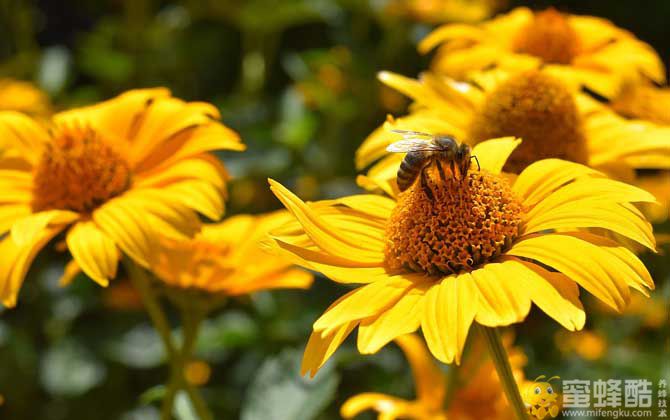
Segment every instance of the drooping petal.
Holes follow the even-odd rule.
[[[392,306],[414,286],[414,282],[402,276],[394,276],[386,279],[367,284],[348,293],[336,301],[313,325],[314,331],[321,331],[325,334],[337,327],[348,322],[357,321],[380,314]]]
[[[445,363],[460,362],[461,354],[471,325],[478,310],[478,294],[473,280],[470,274],[466,273],[445,278],[440,282],[429,289],[425,297],[424,308],[421,325],[426,341],[431,352],[436,358]]]
[[[626,279],[628,275],[637,276],[631,269],[600,247],[577,237],[563,234],[547,234],[522,240],[514,244],[507,254],[530,259],[551,267],[564,274],[579,284],[592,294],[617,311],[621,312],[631,297]]]
[[[63,275],[59,279],[59,286],[64,287],[70,285],[77,275],[79,275],[82,271],[77,262],[73,259],[65,264]]]
[[[417,392],[417,399],[430,407],[435,408],[442,407],[444,403],[444,398],[446,394],[446,376],[438,366],[430,353],[423,340],[413,334],[397,336],[394,341],[401,347],[411,367]]]
[[[315,331],[311,334],[303,355],[301,370],[301,376],[310,373],[310,377],[314,377],[323,364],[327,361],[356,326],[358,322],[348,322],[333,329],[328,335],[324,336],[319,332]]]
[[[149,260],[152,250],[155,245],[150,228],[141,216],[142,212],[137,212],[137,206],[132,204],[131,200],[125,200],[124,197],[119,197],[108,202],[93,212],[93,220],[110,239],[127,255],[144,267],[149,267]]]
[[[429,285],[423,284],[411,289],[389,308],[383,311],[378,315],[362,320],[359,326],[358,335],[358,349],[361,354],[373,354],[392,340],[401,335],[412,333],[418,329],[420,325],[424,296]]]
[[[26,275],[34,259],[40,250],[55,236],[64,228],[64,225],[44,228],[35,235],[31,237],[31,241],[18,244],[9,236],[0,239],[0,299],[5,306],[10,307],[15,307],[18,294]]]
[[[505,265],[494,263],[485,266],[470,273],[479,292],[479,300],[477,313],[475,319],[478,323],[491,327],[503,326],[522,321],[527,315],[530,310],[531,303],[530,296],[527,290],[519,287],[516,277],[507,272]]]
[[[79,267],[93,280],[105,288],[109,284],[109,280],[115,278],[119,257],[119,253],[114,241],[97,227],[94,221],[89,220],[77,222],[67,233],[66,242],[69,250]]]
[[[516,281],[519,289],[523,289],[540,309],[570,331],[581,330],[584,325],[586,317],[583,307],[579,298],[579,290],[577,284],[561,273],[547,271],[539,266],[522,260],[513,259],[505,261],[501,264],[508,272],[508,276]]]

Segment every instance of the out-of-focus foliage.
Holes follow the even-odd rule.
[[[0,76],[34,81],[51,95],[55,109],[90,103],[136,87],[167,86],[180,98],[213,102],[221,109],[224,123],[239,132],[250,149],[240,155],[221,154],[233,176],[227,213],[260,213],[280,207],[267,187],[267,177],[278,179],[305,200],[355,193],[354,149],[389,113],[402,114],[408,104],[402,96],[383,86],[374,78],[380,69],[412,76],[426,68],[429,60],[416,52],[415,45],[433,26],[403,14],[389,12],[389,0],[253,0],[247,1],[181,0],[36,1],[0,0]],[[162,345],[123,274],[106,290],[80,278],[64,290],[56,284],[66,258],[54,251],[43,253],[33,266],[16,309],[0,314],[0,418],[58,420],[97,419],[154,420],[159,412],[145,404],[161,397],[166,373]],[[231,301],[204,323],[195,354],[212,370],[202,392],[218,418],[268,419],[339,418],[339,406],[351,395],[372,390],[408,398],[413,392],[409,369],[398,349],[390,345],[375,356],[360,356],[348,342],[313,383],[297,377],[297,360],[315,319],[344,288],[319,279],[310,291],[277,291]],[[604,348],[595,359],[573,347],[587,344],[557,345],[559,328],[537,310],[517,331],[518,342],[529,356],[528,378],[542,374],[587,379],[669,377],[668,304],[670,300],[670,245],[660,245],[659,254],[643,256],[658,285],[654,298],[661,315],[638,309],[623,317],[608,314],[587,298],[586,304],[592,307],[586,328],[601,338]],[[553,5],[574,13],[603,15],[651,44],[667,59],[670,49],[667,19],[670,14],[670,1],[656,0],[637,7],[628,2],[566,0],[558,2],[510,1],[508,7],[524,4],[539,8]],[[187,399],[178,397],[176,412],[183,419],[190,418]],[[657,230],[668,233],[667,223]],[[655,316],[664,322],[648,321]]]

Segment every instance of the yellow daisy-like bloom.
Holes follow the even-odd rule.
[[[670,126],[661,126],[646,121],[626,119],[584,94],[578,92],[543,70],[529,70],[518,75],[496,70],[475,75],[472,82],[461,82],[427,73],[417,80],[386,72],[380,74],[380,80],[414,99],[410,114],[395,121],[393,128],[404,129],[411,127],[416,130],[437,134],[451,134],[459,140],[472,145],[489,138],[512,136],[523,138],[523,144],[511,155],[505,170],[517,173],[533,162],[546,158],[559,158],[588,165],[618,179],[628,182],[635,181],[635,169],[670,169]],[[357,151],[355,164],[362,169],[380,158],[385,157],[366,174],[374,183],[364,177],[360,179],[364,188],[381,184],[388,193],[394,189],[397,169],[403,155],[386,153],[386,147],[398,139],[398,135],[381,126],[368,137]]]
[[[338,283],[363,284],[336,301],[315,323],[304,356],[302,370],[314,374],[357,326],[359,352],[374,353],[395,337],[421,329],[433,355],[444,363],[458,362],[472,322],[494,327],[523,321],[534,303],[568,330],[580,330],[586,318],[579,297],[578,284],[617,311],[623,310],[630,298],[630,286],[645,294],[654,284],[642,262],[624,246],[609,238],[584,231],[586,227],[615,232],[653,250],[655,246],[651,226],[631,203],[655,201],[653,196],[643,190],[608,178],[586,166],[556,159],[543,160],[530,165],[511,184],[500,171],[519,141],[510,138],[481,142],[472,150],[478,157],[482,170],[471,169],[463,180],[448,176],[445,182],[431,172],[426,184],[430,194],[418,183],[395,198],[364,194],[307,204],[275,181],[270,181],[272,190],[297,220],[272,233],[276,246],[294,256],[298,264],[320,272]]]
[[[28,114],[34,116],[47,116],[51,110],[51,106],[48,96],[42,91],[31,83],[12,79],[0,79],[0,111],[16,111]]]
[[[662,61],[652,47],[636,38],[632,33],[617,27],[607,20],[595,17],[564,14],[552,8],[536,13],[527,8],[521,7],[477,25],[450,24],[440,27],[426,37],[419,45],[419,50],[425,53],[440,45],[431,68],[435,72],[459,79],[465,79],[471,71],[496,67],[514,71],[542,68],[556,76],[588,88],[608,98],[614,98],[625,84],[635,84],[648,80],[660,83],[665,82],[665,69]]]
[[[500,5],[500,1],[496,0],[396,0],[389,3],[386,9],[392,14],[404,15],[418,21],[430,23],[461,22],[478,22],[491,16]]]
[[[662,125],[670,125],[670,87],[660,88],[647,84],[638,84],[624,88],[620,95],[613,99],[611,103],[612,108],[619,114],[629,118],[647,120]]]
[[[347,419],[354,417],[363,411],[370,409],[379,412],[379,420],[393,420],[398,418],[424,420],[513,420],[515,417],[506,400],[493,363],[487,356],[482,340],[475,341],[468,358],[457,373],[457,378],[454,383],[457,387],[450,399],[448,410],[444,407],[449,378],[437,365],[422,340],[414,334],[398,336],[394,341],[403,351],[411,367],[416,388],[417,398],[411,401],[388,395],[376,393],[363,393],[349,398],[341,408],[341,415]],[[505,339],[504,344],[509,356],[510,365],[516,382],[522,386],[527,384],[522,368],[526,363],[526,357],[520,349],[512,347],[511,340]]]
[[[195,289],[211,293],[218,293],[231,296],[246,294],[262,290],[280,288],[309,288],[313,279],[313,275],[303,269],[293,268],[291,260],[284,255],[271,255],[261,248],[260,241],[266,237],[268,231],[282,225],[291,219],[287,212],[283,211],[259,216],[237,215],[217,224],[204,225],[201,230],[193,239],[187,240],[163,239],[151,261],[151,268],[160,280],[174,287]]]
[[[22,114],[14,112],[0,112],[0,182],[3,192],[0,202],[0,270],[0,297],[5,306],[14,306],[20,287],[34,257],[53,237],[66,230],[65,243],[73,258],[66,270],[66,276],[80,269],[102,286],[115,277],[120,251],[147,268],[154,238],[160,233],[178,237],[190,236],[199,226],[198,212],[212,219],[218,219],[223,212],[226,172],[219,160],[208,152],[217,149],[243,150],[243,146],[235,133],[218,122],[219,114],[215,107],[207,103],[187,102],[171,97],[168,90],[161,88],[131,91],[99,104],[55,114],[47,127]]]

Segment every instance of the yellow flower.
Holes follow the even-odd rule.
[[[637,39],[632,33],[617,27],[607,20],[590,16],[580,16],[561,13],[552,8],[536,13],[527,8],[521,7],[477,25],[450,24],[440,27],[426,37],[419,45],[419,50],[425,53],[440,45],[432,66],[433,71],[459,79],[467,78],[469,71],[495,67],[510,70],[524,70],[542,67],[552,74],[588,88],[608,98],[616,96],[624,84],[634,84],[650,79],[658,83],[665,82],[665,70],[662,62],[655,51],[647,44]]]
[[[35,256],[55,236],[66,230],[65,243],[74,260],[66,267],[66,278],[80,268],[93,280],[104,286],[114,277],[121,252],[146,268],[155,236],[159,233],[180,237],[191,235],[199,226],[197,212],[216,220],[223,214],[226,171],[222,164],[209,152],[216,149],[242,150],[243,146],[235,133],[218,122],[219,112],[210,104],[184,101],[171,97],[168,90],[161,88],[131,91],[99,104],[55,114],[47,127],[24,115],[14,112],[0,112],[0,182],[3,192],[0,202],[0,270],[0,297],[5,306],[14,306],[21,284]]]
[[[580,330],[585,323],[585,313],[579,298],[578,284],[617,311],[623,310],[630,298],[630,286],[645,294],[654,284],[644,265],[632,252],[614,240],[582,230],[595,227],[627,237],[653,250],[655,246],[651,226],[631,203],[655,201],[653,196],[638,188],[609,179],[585,166],[556,159],[541,160],[527,167],[511,184],[500,171],[519,140],[508,138],[479,143],[472,152],[478,156],[482,170],[470,169],[465,179],[441,178],[431,171],[424,188],[420,183],[394,198],[365,194],[306,204],[277,182],[270,180],[272,190],[297,220],[273,232],[274,245],[293,256],[300,265],[320,272],[340,284],[363,284],[336,301],[315,323],[304,355],[302,371],[314,374],[353,330],[358,327],[358,351],[373,354],[395,337],[421,329],[433,356],[446,363],[459,362],[462,348],[472,323],[493,327],[520,322],[526,318],[532,302],[568,330]]]
[[[531,163],[544,158],[559,158],[589,165],[615,178],[628,182],[635,181],[635,169],[665,169],[670,167],[670,126],[660,126],[646,121],[625,119],[585,94],[580,93],[543,70],[530,70],[512,75],[503,71],[490,71],[473,75],[473,82],[461,82],[427,73],[417,80],[386,72],[380,74],[381,80],[414,100],[410,114],[397,120],[393,126],[400,129],[411,127],[415,130],[454,135],[458,140],[473,145],[485,139],[506,136],[520,137],[524,141],[507,162],[505,170],[517,173]],[[386,147],[399,137],[382,126],[367,138],[356,153],[356,164],[360,169],[385,156],[367,175],[389,192],[395,188],[395,175],[402,155],[394,154],[387,156]],[[360,179],[363,186],[370,187],[370,180],[364,177]]]
[[[482,341],[476,339],[464,364],[457,372],[457,379],[453,383],[456,387],[446,409],[445,398],[447,394],[448,377],[435,362],[422,340],[414,334],[395,337],[395,342],[403,351],[410,364],[415,383],[417,396],[416,400],[410,401],[383,394],[373,393],[363,393],[349,398],[341,408],[341,415],[345,418],[352,418],[365,410],[371,409],[379,412],[379,419],[390,420],[401,418],[424,420],[511,420],[515,418],[507,403],[493,363],[488,357]],[[511,340],[507,339],[504,342],[515,379],[522,386],[526,383],[522,369],[526,362],[526,358],[522,351],[511,346]]]
[[[499,8],[501,2],[497,0],[397,0],[389,2],[387,9],[391,14],[404,15],[418,21],[430,23],[459,22],[478,22],[491,16],[495,10]]]
[[[662,125],[670,125],[670,87],[659,88],[648,84],[637,84],[624,88],[620,95],[613,99],[611,106],[619,114],[629,118],[640,119],[650,121]]]
[[[555,337],[556,347],[562,352],[566,354],[575,353],[583,358],[591,361],[600,360],[607,350],[608,343],[606,337],[594,331],[583,330],[575,333],[567,334],[563,331],[558,332]],[[650,302],[650,299],[643,299],[647,302]],[[638,297],[635,294],[633,301]],[[629,312],[628,307],[625,312]]]
[[[208,292],[229,295],[240,295],[262,290],[278,288],[309,288],[314,277],[303,269],[293,268],[291,260],[283,255],[271,255],[262,248],[260,242],[266,236],[268,231],[286,223],[290,217],[285,211],[259,216],[237,215],[217,224],[204,225],[199,233],[191,240],[177,240],[164,237],[151,260],[151,268],[158,278],[171,286],[196,289]]]
[[[30,83],[11,79],[0,79],[0,111],[17,111],[37,117],[41,116],[44,117],[50,113],[51,107],[48,96],[42,91]]]

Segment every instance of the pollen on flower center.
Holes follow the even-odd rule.
[[[430,177],[428,184],[433,193],[433,200],[426,194],[418,182],[410,189],[399,196],[397,205],[389,219],[386,231],[385,261],[390,268],[422,272],[435,276],[468,271],[493,259],[509,247],[517,236],[522,214],[522,206],[504,179],[485,172],[471,171],[463,181],[451,178],[444,182],[437,177]]]
[[[585,164],[587,160],[586,140],[584,136],[578,111],[573,96],[559,80],[540,71],[534,70],[513,76],[503,82],[488,94],[482,106],[475,115],[469,128],[469,137],[474,142],[506,136],[516,136],[522,139],[521,145],[515,150],[506,163],[505,171],[518,173],[530,163],[544,158],[559,158]]]
[[[47,144],[35,169],[32,206],[35,211],[54,209],[62,209],[80,212],[90,212],[103,203],[127,190],[130,186],[131,174],[127,162],[103,140],[99,134],[89,127],[77,125],[68,125],[57,128],[52,135],[52,141]]]
[[[577,54],[579,49],[579,40],[577,34],[563,14],[552,7],[544,11],[536,13],[533,20],[520,31],[515,42],[515,51],[536,56],[546,62],[560,64],[569,64]]]

